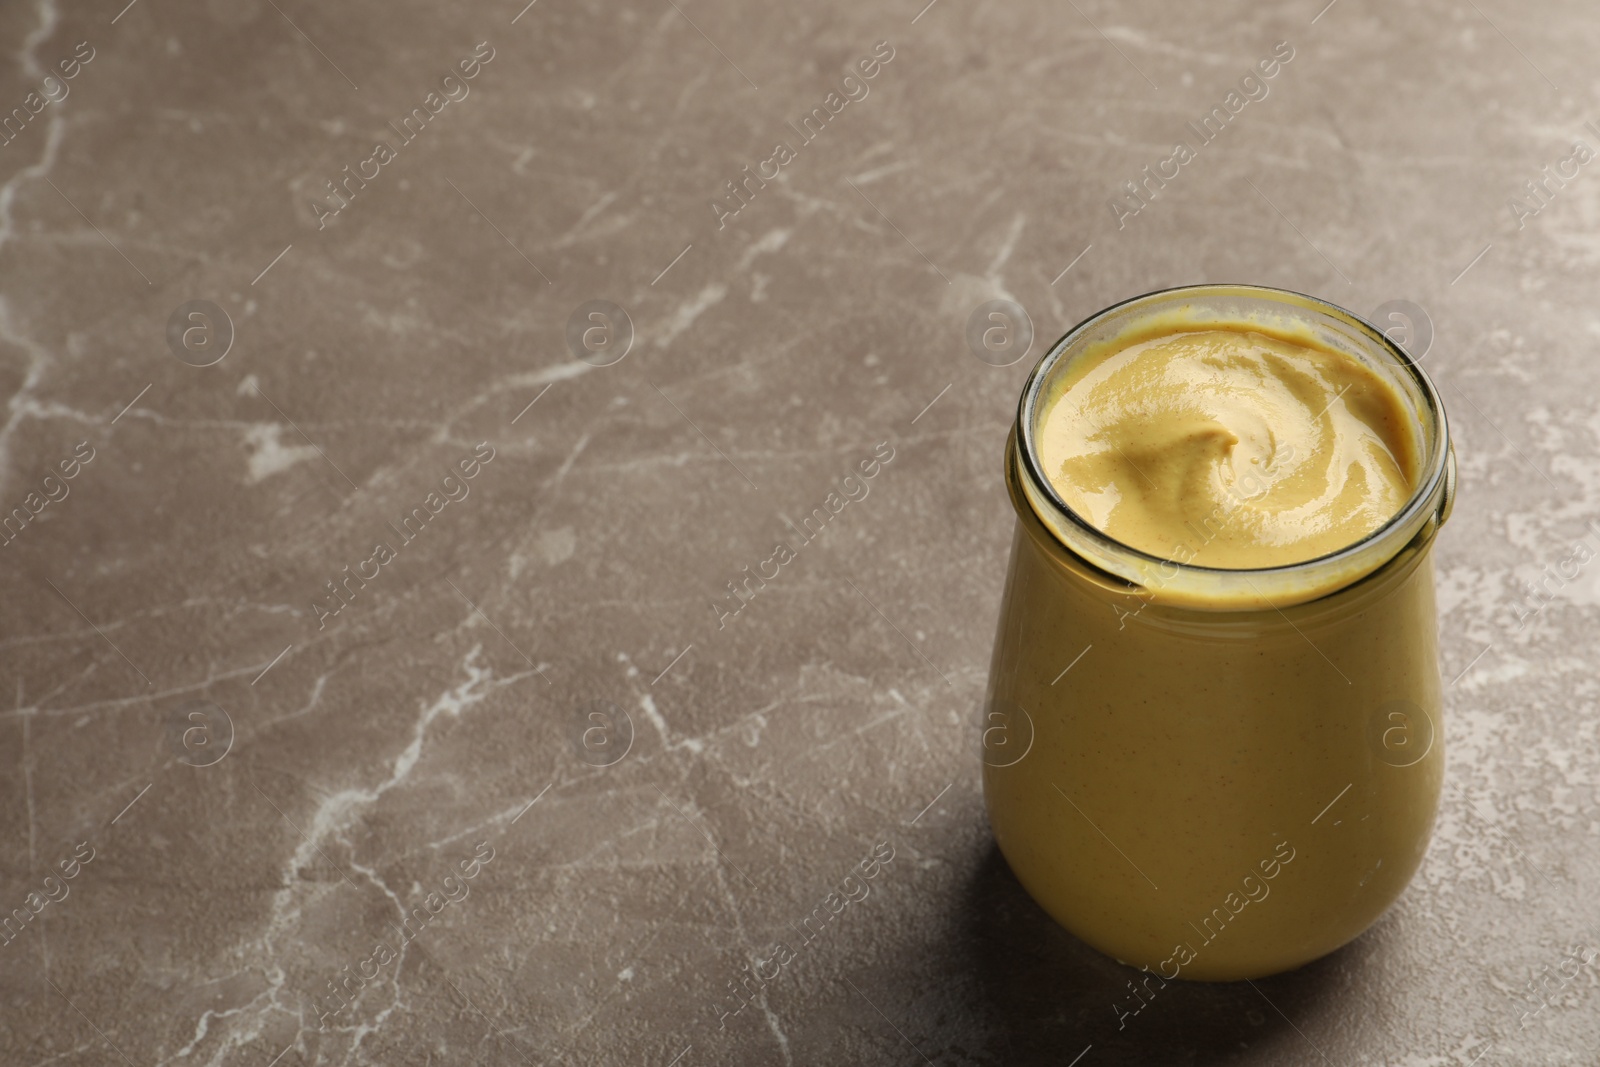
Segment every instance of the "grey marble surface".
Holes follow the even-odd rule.
[[[1600,1061],[1600,967],[1562,962],[1600,945],[1597,690],[1598,545],[1600,173],[1571,160],[1576,140],[1597,148],[1596,13],[1579,3],[1247,4],[886,2],[748,6],[717,0],[307,4],[305,0],[18,0],[0,7],[0,108],[10,111],[0,165],[0,509],[24,508],[0,551],[0,911],[41,909],[0,947],[0,1062],[8,1065],[589,1064],[1592,1064]],[[1462,496],[1437,546],[1449,769],[1443,812],[1422,870],[1393,910],[1356,943],[1300,971],[1250,985],[1176,985],[1118,1027],[1128,971],[1073,940],[1029,902],[994,849],[981,807],[976,727],[1012,522],[999,459],[1021,380],[1046,343],[1098,307],[1152,288],[1208,280],[1253,281],[1315,293],[1364,313],[1402,299],[1455,421]],[[1110,204],[1283,41],[1294,54],[1144,206]],[[893,459],[735,615],[730,588],[878,447]],[[1001,368],[977,359],[963,336],[972,310],[994,298],[1025,306],[1036,335],[1029,358]],[[772,974],[768,952],[862,865],[867,890]],[[744,965],[767,969],[753,1003],[724,1017]],[[792,128],[819,106],[828,120],[809,142]]]

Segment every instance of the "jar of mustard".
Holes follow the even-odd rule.
[[[1151,293],[1109,308],[1078,325],[1045,354],[1025,384],[1004,464],[1017,520],[989,681],[983,736],[984,792],[992,831],[1013,872],[1043,909],[1087,944],[1166,979],[1234,980],[1264,976],[1314,960],[1360,935],[1400,895],[1423,858],[1437,809],[1445,763],[1431,546],[1454,501],[1455,467],[1446,417],[1433,383],[1405,351],[1359,317],[1314,297],[1255,286],[1205,285]]]

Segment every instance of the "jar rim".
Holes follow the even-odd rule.
[[[1040,357],[1023,387],[1013,434],[1020,486],[1027,503],[1058,542],[1093,565],[1149,592],[1151,599],[1194,607],[1227,610],[1285,606],[1318,598],[1354,583],[1394,557],[1422,531],[1431,535],[1448,515],[1454,494],[1455,468],[1449,425],[1440,394],[1419,362],[1380,330],[1361,317],[1327,300],[1294,291],[1250,284],[1212,283],[1153,290],[1113,304],[1078,322]],[[1141,312],[1167,311],[1204,298],[1255,300],[1309,327],[1339,328],[1341,336],[1365,350],[1352,356],[1379,357],[1403,377],[1396,382],[1416,405],[1419,455],[1417,483],[1405,504],[1380,526],[1352,544],[1311,559],[1261,568],[1218,568],[1182,562],[1143,551],[1109,536],[1071,508],[1043,474],[1035,434],[1040,398],[1058,370],[1088,346],[1094,330],[1121,316],[1133,324]],[[1222,315],[1216,324],[1248,325],[1247,319]]]

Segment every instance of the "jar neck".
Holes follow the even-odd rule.
[[[1007,452],[1007,481],[1020,517],[1025,507],[1060,548],[1150,602],[1206,611],[1247,611],[1287,607],[1321,598],[1362,580],[1417,541],[1429,542],[1451,511],[1455,489],[1455,464],[1445,415],[1434,386],[1414,360],[1379,331],[1345,310],[1301,294],[1250,286],[1196,286],[1153,293],[1116,305],[1080,323],[1045,354],[1025,385]],[[1157,316],[1191,322],[1194,328],[1266,320],[1292,320],[1328,347],[1346,353],[1385,375],[1403,398],[1418,424],[1418,481],[1409,499],[1387,523],[1352,545],[1318,559],[1267,568],[1225,569],[1197,566],[1150,555],[1110,538],[1068,507],[1044,476],[1035,445],[1041,398],[1074,357]]]

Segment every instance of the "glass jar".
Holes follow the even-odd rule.
[[[1445,414],[1434,386],[1416,363],[1378,330],[1339,307],[1300,294],[1252,286],[1206,285],[1156,292],[1113,306],[1078,325],[1045,354],[1026,382],[1006,454],[1006,477],[1017,521],[990,675],[983,740],[985,799],[995,838],[1016,876],[1037,902],[1069,931],[1106,954],[1169,979],[1235,980],[1269,975],[1317,958],[1358,936],[1399,896],[1423,858],[1437,809],[1444,766],[1431,546],[1454,501],[1455,467]],[[1067,507],[1042,473],[1036,447],[1042,400],[1073,358],[1155,322],[1177,330],[1253,324],[1349,355],[1389,381],[1414,419],[1417,485],[1407,504],[1380,529],[1338,552],[1298,564],[1249,570],[1212,569],[1153,557],[1109,538]]]

